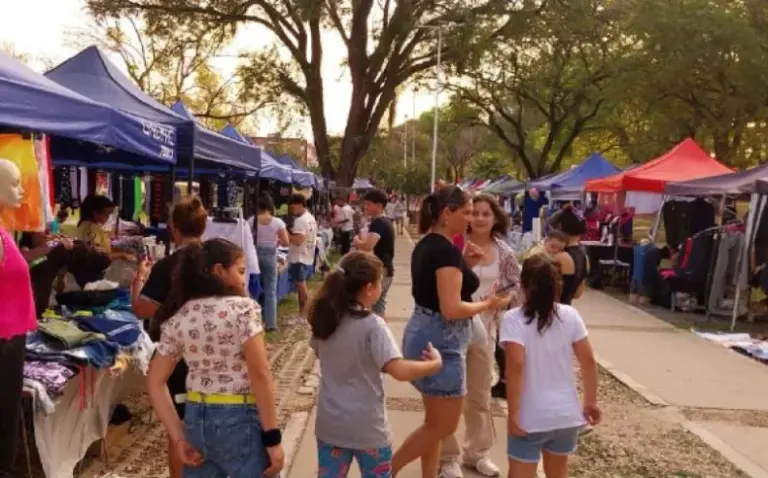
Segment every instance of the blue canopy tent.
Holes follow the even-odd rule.
[[[96,46],[91,46],[44,74],[47,78],[88,98],[109,105],[113,108],[137,117],[142,122],[147,122],[148,129],[157,124],[175,127],[176,137],[171,146],[176,153],[178,161],[188,163],[192,157],[194,141],[194,123],[188,119],[176,114],[160,103],[153,99],[141,90],[119,71]],[[155,134],[150,128],[150,133]]]
[[[529,187],[534,187],[540,190],[547,191],[551,191],[552,198],[561,199],[577,199],[581,197],[585,183],[589,180],[610,176],[617,173],[621,170],[615,166],[598,153],[593,153],[590,157],[580,164],[566,171],[529,183]]]
[[[243,143],[208,129],[196,121],[194,116],[181,101],[177,101],[171,108],[177,114],[192,121],[194,125],[194,147],[193,152],[195,160],[199,159],[228,166],[232,168],[238,168],[255,173],[259,171],[261,163],[261,149],[250,143]]]
[[[286,183],[291,185],[291,168],[281,164],[265,151],[261,151],[261,162],[260,177]],[[220,131],[221,134],[240,142],[252,145],[251,141],[238,132],[230,123]]]
[[[100,152],[104,157],[115,148],[124,153],[136,155],[137,160],[162,162],[172,165],[176,160],[176,129],[136,117],[84,96],[34,72],[20,62],[0,52],[0,125],[35,132],[45,133],[52,136],[52,153],[58,148],[65,148],[82,158],[89,157],[89,152]]]
[[[277,158],[278,162],[292,169],[292,179],[293,183],[301,187],[315,187],[315,177],[314,173],[310,172],[289,155],[282,155]]]

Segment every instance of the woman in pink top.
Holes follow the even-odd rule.
[[[21,398],[26,339],[26,333],[36,328],[35,308],[28,264],[19,250],[13,237],[0,225],[0,382],[3,386],[3,393],[0,393],[0,477],[12,476],[11,471],[15,456]],[[5,208],[17,208],[20,204],[23,193],[20,183],[21,175],[15,164],[0,158],[0,212]]]

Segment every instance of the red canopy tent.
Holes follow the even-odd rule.
[[[609,177],[587,181],[585,188],[586,192],[613,193],[624,191],[637,191],[663,193],[667,183],[683,181],[732,173],[733,170],[722,164],[710,156],[692,139],[688,138],[660,157],[637,167]]]

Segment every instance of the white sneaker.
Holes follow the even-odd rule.
[[[474,463],[466,463],[466,465],[471,467],[475,469],[480,474],[487,477],[499,477],[501,473],[499,468],[492,462],[490,458],[486,456],[481,458]]]
[[[442,463],[439,475],[440,478],[463,478],[463,473],[460,463],[451,461],[451,462]]]

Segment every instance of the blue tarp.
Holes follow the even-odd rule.
[[[195,160],[200,159],[233,167],[248,170],[258,171],[261,163],[261,149],[252,144],[240,142],[208,129],[197,122],[191,113],[181,101],[177,101],[172,107],[173,111],[179,115],[188,119],[193,122],[195,128],[194,137],[194,154]]]
[[[0,125],[53,135],[53,145],[65,140],[70,148],[77,149],[77,140],[117,148],[122,151],[134,153],[144,158],[150,158],[168,163],[175,163],[176,129],[138,118],[115,109],[105,104],[86,97],[34,72],[20,62],[0,52]],[[106,153],[108,149],[100,148]]]
[[[269,179],[291,184],[291,168],[278,163],[272,156],[265,151],[261,151],[261,161],[260,178]],[[221,130],[221,134],[240,142],[251,144],[253,143],[241,134],[230,124]]]
[[[554,190],[560,188],[570,190],[578,189],[583,189],[584,184],[589,180],[610,176],[617,173],[621,170],[597,153],[593,153],[589,158],[577,166],[558,174],[529,183],[529,187],[534,187],[541,190]]]
[[[191,158],[193,150],[194,136],[194,123],[188,119],[176,114],[160,103],[150,97],[123,75],[115,65],[111,63],[97,47],[91,46],[60,64],[45,75],[49,79],[84,96],[135,116],[146,122],[150,122],[149,127],[157,123],[174,127],[176,131],[176,138],[173,146],[178,158]]]

